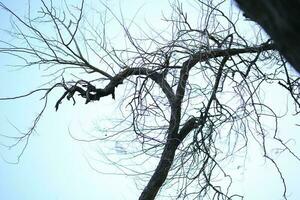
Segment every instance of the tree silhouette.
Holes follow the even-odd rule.
[[[97,106],[101,106],[101,98],[111,98],[120,102],[120,109],[123,114],[123,120],[107,131],[104,137],[100,135],[94,139],[100,141],[115,140],[116,151],[126,155],[125,162],[111,162],[127,173],[137,174],[146,178],[146,183],[139,199],[153,199],[159,195],[159,191],[171,188],[174,198],[183,199],[203,198],[212,199],[240,199],[242,195],[230,192],[230,187],[234,181],[226,167],[237,155],[246,157],[249,144],[254,143],[260,147],[266,160],[274,165],[283,183],[283,197],[287,199],[285,179],[276,161],[269,153],[268,141],[273,140],[282,151],[287,151],[298,160],[300,159],[278,135],[278,114],[263,99],[262,92],[270,85],[278,87],[282,91],[286,90],[294,105],[296,116],[299,112],[299,78],[290,71],[286,61],[277,51],[272,41],[262,34],[259,29],[255,29],[254,34],[244,33],[245,21],[238,13],[231,13],[235,8],[229,8],[227,2],[193,1],[193,8],[198,11],[199,16],[192,16],[185,11],[183,2],[173,2],[170,7],[171,15],[163,17],[163,22],[167,25],[164,30],[156,29],[147,24],[143,26],[118,16],[107,5],[101,4],[105,11],[91,9],[84,0],[80,5],[57,7],[51,2],[41,1],[42,7],[36,15],[29,14],[26,18],[20,17],[1,2],[0,7],[12,16],[12,29],[6,31],[15,40],[1,40],[0,52],[14,56],[23,61],[23,68],[37,66],[51,77],[42,87],[33,89],[28,93],[18,96],[1,98],[1,100],[10,100],[27,97],[36,93],[42,93],[43,107],[30,129],[18,138],[12,138],[15,142],[10,147],[21,148],[20,157],[29,143],[31,136],[49,103],[49,95],[61,93],[54,106],[57,112],[68,100],[75,104],[82,97],[86,104],[98,101]],[[112,20],[122,29],[124,46],[115,44],[113,32],[107,32]],[[129,166],[125,163],[134,159],[141,164],[149,160],[157,161],[156,169],[141,171],[140,166]],[[90,15],[97,15],[99,22],[97,27],[91,20]],[[269,129],[265,125],[266,118],[271,119],[273,128]]]

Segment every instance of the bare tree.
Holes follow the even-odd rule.
[[[153,200],[163,189],[170,188],[177,199],[238,199],[244,196],[230,192],[230,187],[234,181],[226,167],[238,155],[246,158],[249,144],[254,143],[260,147],[266,160],[274,165],[283,183],[283,197],[287,200],[285,179],[276,161],[269,153],[268,141],[273,140],[282,151],[287,151],[298,160],[300,159],[278,135],[278,114],[263,99],[262,93],[270,84],[288,93],[294,106],[295,115],[299,114],[299,79],[290,71],[286,61],[276,50],[273,42],[264,36],[258,28],[252,34],[243,32],[245,21],[235,9],[228,6],[228,2],[206,1],[196,1],[190,2],[199,15],[191,17],[184,9],[185,4],[176,1],[171,4],[171,13],[163,17],[163,22],[168,26],[163,30],[155,29],[147,23],[143,26],[116,14],[108,5],[102,4],[103,10],[94,11],[84,0],[77,6],[65,5],[59,8],[52,3],[41,0],[42,7],[35,16],[30,11],[27,17],[20,17],[1,2],[0,7],[12,16],[12,29],[6,32],[15,40],[1,40],[0,52],[20,58],[24,63],[22,67],[38,66],[48,74],[50,78],[44,85],[25,94],[13,97],[4,97],[0,100],[11,100],[25,97],[41,92],[44,107],[35,119],[31,129],[18,138],[12,138],[16,142],[10,146],[22,148],[20,157],[29,143],[29,139],[48,105],[48,97],[56,91],[61,93],[54,106],[56,111],[68,100],[75,104],[82,97],[86,104],[99,101],[97,106],[101,106],[101,99],[109,97],[120,100],[120,108],[124,118],[112,128],[107,130],[104,136],[99,135],[89,141],[100,141],[114,140],[118,153],[126,154],[125,163],[134,158],[139,164],[150,160],[158,163],[155,169],[143,171],[140,165],[129,166],[121,162],[114,162],[108,155],[103,155],[126,174],[131,173],[148,178],[139,200]],[[124,47],[114,44],[115,36],[108,32],[111,20],[118,24],[123,34]],[[92,13],[99,18],[97,27],[88,16]],[[273,123],[271,129],[266,129],[265,122],[271,119]]]

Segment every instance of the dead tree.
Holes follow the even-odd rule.
[[[25,140],[21,155],[28,144],[28,140],[41,117],[45,107],[49,105],[48,98],[55,91],[62,93],[54,105],[56,112],[68,99],[75,104],[79,98],[83,98],[85,103],[98,102],[96,106],[101,106],[101,99],[110,97],[115,100],[123,101],[120,108],[124,113],[124,119],[114,130],[109,130],[104,137],[98,136],[99,141],[104,141],[109,138],[128,145],[136,144],[128,159],[137,159],[152,158],[158,162],[155,170],[144,172],[134,167],[126,170],[149,178],[140,196],[139,200],[149,200],[159,196],[159,192],[170,186],[178,185],[172,195],[178,199],[201,198],[223,199],[242,198],[240,194],[230,194],[229,189],[233,181],[224,164],[238,153],[246,155],[248,144],[254,142],[262,149],[263,155],[277,169],[284,188],[283,195],[286,199],[286,184],[278,165],[269,153],[269,148],[266,141],[271,139],[277,142],[281,148],[289,151],[295,158],[299,159],[277,135],[277,114],[261,97],[260,92],[270,84],[275,85],[283,91],[287,91],[295,104],[295,113],[299,114],[299,79],[292,74],[286,66],[286,62],[276,50],[274,43],[260,34],[259,29],[255,34],[243,33],[243,29],[238,24],[240,19],[238,14],[228,17],[225,3],[214,4],[210,1],[193,1],[195,13],[201,12],[199,16],[185,13],[182,3],[175,2],[171,5],[172,13],[162,20],[168,25],[164,31],[152,31],[152,27],[135,25],[133,32],[124,18],[120,18],[107,6],[103,5],[105,12],[94,12],[102,24],[99,28],[93,25],[87,16],[92,10],[85,11],[85,1],[80,5],[57,9],[53,3],[41,0],[42,8],[35,17],[21,18],[2,3],[1,8],[12,15],[13,20],[12,29],[8,31],[15,43],[1,40],[0,53],[12,55],[22,59],[25,67],[38,66],[52,77],[46,87],[34,89],[30,92],[21,96],[2,98],[0,100],[11,100],[24,97],[40,92],[45,106],[36,119],[31,129],[16,140],[12,146],[16,146]],[[113,46],[113,40],[106,31],[109,22],[108,18],[118,24],[125,36],[126,46]],[[264,126],[264,115],[274,119],[274,130],[270,136]],[[216,179],[227,182],[218,185]]]

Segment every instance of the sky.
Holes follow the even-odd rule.
[[[58,112],[55,112],[54,105],[56,96],[50,102],[46,112],[39,124],[36,131],[18,164],[10,164],[6,162],[15,162],[17,153],[14,151],[6,151],[5,148],[0,148],[1,157],[0,162],[0,199],[7,200],[38,200],[42,199],[49,200],[77,200],[88,199],[92,200],[101,199],[123,200],[136,199],[137,192],[134,182],[127,177],[114,175],[104,175],[92,169],[88,162],[94,159],[91,155],[95,150],[92,144],[83,144],[71,138],[68,132],[70,128],[73,134],[90,130],[95,128],[95,122],[102,118],[91,114],[98,110],[101,114],[103,118],[109,118],[115,110],[110,99],[106,102],[103,100],[100,105],[90,104],[86,105],[82,102],[78,103],[78,106],[71,106],[71,104],[65,103]],[[27,130],[31,125],[34,118],[41,107],[39,100],[39,96],[37,94],[32,98],[21,99],[11,102],[0,102],[0,108],[1,112],[0,117],[0,133],[4,135],[17,135],[19,131],[14,128],[16,127],[21,130]],[[29,69],[17,70],[5,65],[17,62],[14,58],[1,54],[0,69],[0,83],[3,87],[0,88],[0,96],[11,96],[27,92],[31,87],[35,87],[41,84],[41,80],[38,78],[39,74],[35,69]],[[27,1],[0,1],[21,15],[25,14]],[[7,15],[1,9],[0,14],[1,21],[6,23],[1,25],[1,29],[9,27]],[[99,162],[96,166],[101,169],[103,163]],[[31,7],[34,7],[36,1],[32,1]],[[1,40],[5,40],[5,35],[0,36]],[[4,143],[4,138],[1,138],[1,143]],[[103,168],[110,168],[104,164]],[[102,108],[109,108],[105,110]]]
[[[47,109],[18,164],[11,164],[7,162],[15,162],[17,153],[13,150],[9,151],[0,146],[0,199],[7,200],[38,200],[42,199],[49,200],[81,200],[85,199],[94,200],[104,199],[115,200],[137,199],[139,192],[132,177],[113,175],[105,175],[98,172],[107,170],[111,167],[97,161],[97,145],[90,143],[84,143],[74,140],[69,133],[82,136],[82,134],[95,130],[99,122],[107,121],[117,112],[118,102],[112,102],[110,98],[106,98],[100,102],[84,105],[82,101],[73,106],[69,103],[63,104],[58,112],[55,112],[54,107],[55,100],[59,94],[55,94],[50,100],[50,105]],[[247,161],[247,167],[243,172],[233,165],[232,170],[242,177],[238,180],[240,189],[245,190],[245,200],[251,200],[280,199],[282,188],[277,175],[273,168],[261,158],[257,158],[254,154]],[[22,131],[28,129],[32,123],[33,118],[41,107],[37,96],[11,101],[0,101],[0,135],[18,135],[18,129]],[[35,69],[24,69],[18,70],[5,65],[18,62],[15,59],[4,54],[0,54],[0,98],[24,93],[33,87],[37,87],[43,79],[39,77],[39,72]],[[144,1],[133,0],[123,1],[107,0],[118,12],[118,6],[122,6],[122,11],[131,19],[140,8],[144,18],[154,16],[151,22],[154,24],[160,20],[162,11],[169,5],[167,0]],[[278,158],[286,176],[288,185],[288,195],[291,200],[300,199],[300,192],[298,188],[300,176],[300,164],[286,154]],[[281,134],[286,134],[295,140],[291,142],[294,150],[300,154],[299,145],[300,139],[299,128],[294,125],[299,122],[299,117],[282,120]],[[25,15],[27,1],[0,0],[4,4],[21,15]],[[9,28],[9,17],[0,9],[1,28]],[[273,91],[272,95],[265,96],[275,103],[281,99],[273,97],[278,93]],[[37,1],[31,1],[33,10],[38,6]],[[97,172],[91,167],[91,163],[96,163]],[[5,41],[5,35],[0,33],[0,39]],[[6,143],[6,139],[2,137],[0,144]],[[142,24],[143,17],[137,20]]]

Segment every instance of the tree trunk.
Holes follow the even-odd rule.
[[[262,26],[274,41],[278,48],[278,49],[291,65],[300,73],[300,36],[299,32],[300,28],[300,11],[300,0],[290,0],[286,1],[280,0],[236,0],[240,7],[245,13],[245,16],[255,21]]]
[[[169,171],[172,165],[175,155],[176,150],[179,144],[180,144],[179,140],[175,139],[171,139],[173,140],[168,140],[166,145],[165,146],[159,163],[155,171],[147,185],[144,189],[139,198],[139,200],[153,200],[156,196],[159,190],[162,186],[166,179]]]

